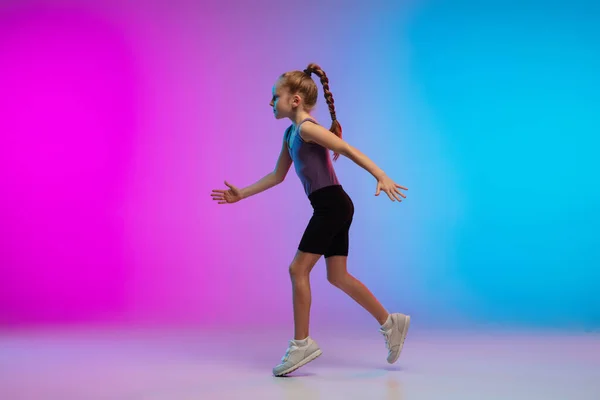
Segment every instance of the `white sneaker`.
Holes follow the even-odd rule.
[[[308,336],[306,345],[299,344],[298,341],[292,340],[280,364],[273,368],[273,375],[278,377],[286,375],[315,359],[322,354],[318,344],[309,337]]]
[[[387,321],[380,329],[380,331],[383,335],[385,339],[388,352],[387,361],[391,364],[395,363],[398,359],[402,350],[410,323],[410,316],[398,313],[391,314]]]

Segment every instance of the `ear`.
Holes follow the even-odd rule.
[[[300,105],[302,100],[300,96],[296,94],[292,96],[292,104],[295,108],[296,107]]]

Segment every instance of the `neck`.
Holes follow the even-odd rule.
[[[307,118],[313,118],[308,112],[304,111],[298,111],[295,115],[291,116],[290,119],[295,125],[297,125],[302,121]]]

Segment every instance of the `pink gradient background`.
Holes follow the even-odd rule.
[[[279,74],[317,61],[327,71],[345,138],[372,158],[398,182],[410,188],[408,201],[400,205],[373,196],[375,183],[370,175],[345,158],[336,163],[337,174],[356,204],[349,269],[369,287],[389,309],[418,314],[421,325],[476,322],[554,323],[556,312],[569,311],[564,323],[598,323],[589,264],[565,267],[551,261],[542,245],[547,239],[555,252],[567,258],[583,241],[563,241],[535,222],[536,198],[516,204],[498,200],[498,188],[480,181],[506,182],[493,158],[472,156],[486,152],[473,148],[481,136],[479,125],[451,125],[455,120],[470,121],[458,107],[469,103],[469,90],[443,92],[435,82],[454,82],[453,69],[436,68],[438,49],[444,49],[446,9],[414,1],[247,2],[137,1],[12,1],[0,4],[0,130],[3,139],[0,148],[0,326],[89,322],[174,325],[184,324],[219,325],[226,323],[263,326],[292,323],[291,291],[287,270],[312,209],[292,168],[283,185],[233,206],[218,206],[210,199],[210,189],[223,187],[224,178],[241,187],[253,183],[274,168],[286,122],[274,120],[269,106],[272,85]],[[373,323],[371,317],[326,281],[323,260],[312,273],[314,324]],[[465,45],[464,65],[475,65],[481,54]],[[327,126],[330,119],[320,97],[316,117]],[[527,177],[515,166],[510,178],[514,185]],[[539,237],[537,250],[518,245],[532,237]],[[486,36],[504,40],[522,44],[520,37]],[[582,259],[598,259],[590,246]],[[574,268],[579,271],[566,287],[563,283]],[[558,286],[564,292],[560,304],[554,295]],[[545,282],[535,278],[538,270],[546,271]],[[494,102],[505,83],[498,79]],[[460,18],[452,23],[459,27],[470,20]]]
[[[331,14],[336,5],[322,6],[322,13],[315,13],[308,2],[300,11],[275,1],[231,12],[225,3],[194,5],[190,2],[117,3],[67,2],[14,2],[1,8],[1,58],[12,60],[0,66],[0,86],[8,89],[2,99],[2,178],[6,195],[2,201],[2,283],[0,295],[0,323],[8,325],[39,322],[112,321],[171,323],[236,321],[261,324],[291,319],[290,289],[287,268],[311,210],[292,169],[286,183],[268,193],[232,207],[217,207],[208,194],[226,178],[239,185],[251,184],[274,167],[285,122],[275,122],[268,107],[271,86],[278,75],[286,70],[303,68],[309,61],[320,61],[334,81],[351,80],[370,66],[333,61],[360,46],[360,35],[351,25],[363,23],[360,11]],[[310,36],[323,38],[317,43],[308,42],[283,16],[298,20],[311,18],[315,27]],[[315,279],[315,299],[333,307],[346,300],[341,296],[331,299],[333,289]],[[339,93],[336,104],[341,111],[351,96]],[[368,178],[363,174],[354,184],[367,184]],[[342,169],[339,173],[348,185],[349,173]],[[317,270],[315,277],[324,278],[324,272]]]

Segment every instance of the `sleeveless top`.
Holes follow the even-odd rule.
[[[328,149],[316,143],[308,142],[304,141],[300,135],[300,127],[304,122],[309,121],[316,124],[314,120],[307,118],[299,123],[295,128],[293,124],[286,129],[284,137],[291,158],[294,164],[296,172],[303,186],[307,196],[315,191],[324,187],[340,184],[335,173],[329,153]]]

